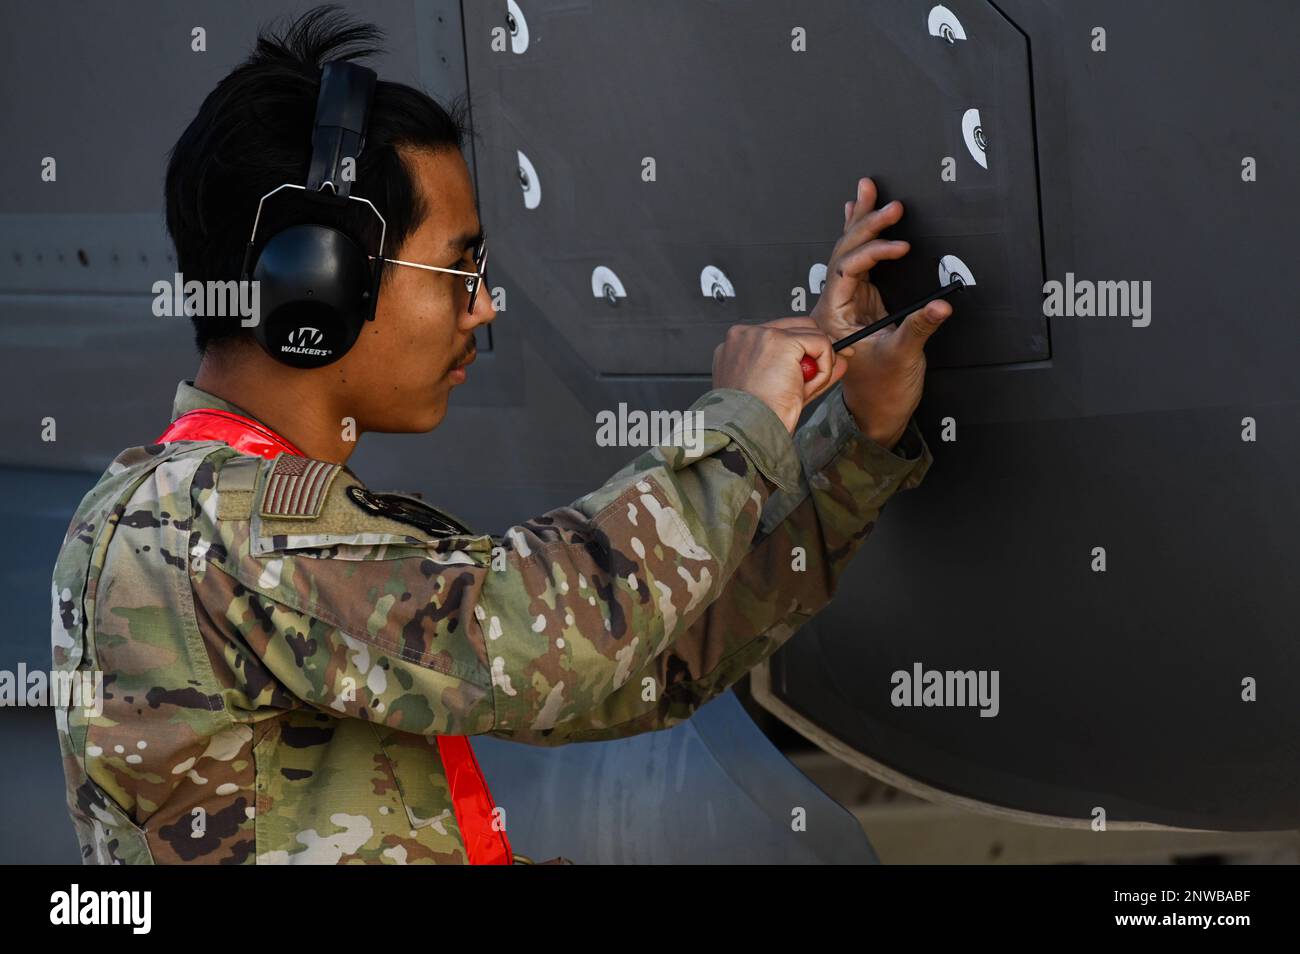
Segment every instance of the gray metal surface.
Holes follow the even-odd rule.
[[[532,747],[493,738],[474,739],[474,748],[498,805],[504,808],[513,848],[538,861],[560,856],[585,864],[810,863],[861,864],[877,861],[858,822],[785,759],[752,721],[734,694],[729,692],[703,706],[692,719],[671,729],[610,742],[583,743],[553,748]]]
[[[1300,515],[1295,309],[1289,282],[1300,187],[1290,171],[1300,140],[1292,43],[1300,13],[1292,3],[950,2],[969,35],[951,45],[924,30],[929,3],[682,3],[660,4],[523,2],[532,33],[529,53],[488,53],[489,30],[505,3],[475,4],[464,31],[455,2],[350,3],[389,29],[392,55],[375,63],[382,77],[431,85],[445,99],[468,87],[481,137],[471,156],[492,252],[493,279],[508,303],[445,424],[429,437],[368,435],[352,463],[373,485],[414,489],[479,526],[496,530],[581,496],[622,466],[631,451],[593,445],[598,409],[685,407],[708,386],[703,364],[725,323],[791,314],[791,291],[830,250],[856,177],[870,173],[910,210],[897,234],[914,242],[913,261],[877,270],[890,305],[933,287],[933,257],[948,238],[965,244],[979,281],[938,336],[919,421],[937,459],[925,486],[891,503],[833,604],[772,663],[772,704],[824,742],[928,787],[988,806],[1082,821],[1100,804],[1112,819],[1212,828],[1266,829],[1299,826],[1298,592],[1287,577]],[[13,511],[23,513],[52,468],[83,488],[122,447],[152,439],[165,424],[175,381],[194,372],[188,325],[150,315],[149,283],[171,273],[160,215],[164,155],[214,82],[248,51],[254,23],[291,7],[250,1],[177,4],[139,3],[129,18],[110,6],[52,3],[14,7],[0,36],[0,217],[0,464],[10,468]],[[9,534],[4,549],[9,658],[47,659],[46,575],[56,544]],[[890,673],[918,661],[938,669],[1000,670],[1001,714],[890,706]],[[1069,272],[1087,280],[1151,280],[1154,317],[1144,329],[1117,318],[1041,318],[1041,283]],[[946,104],[981,105],[990,168],[972,168]],[[613,307],[591,294],[591,268],[607,260],[629,279],[628,296]],[[722,265],[738,292],[721,303],[700,294],[699,270]],[[536,210],[524,206],[516,151],[530,155],[544,190]],[[39,182],[40,157],[59,157],[58,185]],[[188,51],[192,25],[208,26],[209,53]],[[1107,573],[1089,571],[1092,547],[1107,547]],[[1240,702],[1241,679],[1258,678],[1258,702]],[[792,27],[808,29],[808,53],[790,51]],[[958,182],[940,181],[940,160],[957,157]],[[1242,157],[1258,159],[1258,182],[1241,181]],[[640,180],[644,156],[657,157],[657,183]],[[1259,440],[1241,442],[1241,419],[1256,418]],[[44,417],[58,420],[58,441],[40,440]],[[1089,49],[1096,26],[1107,29],[1107,52]],[[956,421],[957,442],[939,440],[943,418]],[[55,495],[68,512],[79,496],[69,484]]]
[[[1027,45],[1024,36],[987,2],[964,4],[963,23],[978,42],[951,45],[928,35],[923,8],[908,12],[895,0],[830,0],[793,6],[671,1],[652,4],[524,4],[530,46],[521,54],[493,52],[484,42],[467,45],[470,89],[483,142],[478,151],[481,203],[514,280],[537,294],[537,305],[591,373],[647,377],[709,373],[713,348],[730,323],[789,313],[792,289],[808,290],[809,269],[825,260],[856,178],[869,171],[885,198],[907,202],[908,260],[878,273],[883,294],[900,304],[936,287],[939,257],[957,254],[978,277],[961,301],[982,319],[955,325],[932,346],[935,367],[999,364],[1048,358],[1046,322],[1040,311],[1041,257]],[[994,137],[982,170],[963,143],[961,117],[976,108]],[[485,37],[500,18],[497,4],[467,4],[466,36]],[[720,301],[703,298],[699,274],[711,265],[729,278],[735,294]],[[612,270],[626,295],[608,300],[591,292],[595,269]],[[534,209],[521,202],[520,153],[540,200]],[[863,89],[840,119],[832,90]],[[789,50],[795,25],[807,32],[808,53]],[[939,183],[942,157],[955,160],[956,182]],[[654,161],[653,182],[641,176],[647,160]]]
[[[1300,341],[1289,282],[1300,186],[1288,168],[1299,147],[1300,74],[1289,66],[1288,37],[1300,23],[1300,7],[1281,3],[1073,4],[1010,0],[998,4],[1030,40],[1048,278],[1152,281],[1152,322],[1142,329],[1121,318],[1053,318],[1051,362],[1003,370],[952,370],[931,374],[919,416],[937,460],[924,488],[894,503],[844,581],[845,594],[772,661],[772,693],[831,743],[927,789],[1086,826],[1100,806],[1109,821],[1232,830],[1300,827],[1300,709],[1293,703],[1300,686],[1300,591],[1289,580],[1300,510],[1294,467],[1300,456]],[[933,669],[1001,671],[1001,714],[982,719],[974,709],[893,707],[891,674],[919,662]],[[1245,155],[1274,169],[1252,184],[1240,178]],[[939,421],[956,418],[958,440],[939,443]],[[1108,52],[1090,51],[1092,29],[1107,28]],[[1092,548],[1107,549],[1107,572],[1091,572]],[[1246,416],[1257,421],[1258,441],[1240,439]],[[1258,681],[1257,702],[1241,700],[1245,678]],[[983,320],[958,304],[955,320]]]
[[[6,628],[0,643],[0,670],[16,674],[20,665],[31,671],[48,672],[50,665],[50,575],[64,533],[79,499],[92,486],[97,475],[8,468],[0,471],[0,523],[5,529],[5,543],[0,548],[0,592],[4,598]],[[80,855],[66,807],[66,793],[53,711],[45,708],[0,707],[0,763],[10,768],[0,775],[0,864],[40,864],[79,863]]]

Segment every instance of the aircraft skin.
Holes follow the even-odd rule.
[[[413,489],[477,527],[507,528],[582,496],[627,462],[629,449],[596,440],[602,414],[686,409],[708,389],[709,356],[727,325],[809,312],[818,298],[838,209],[864,173],[909,210],[897,233],[913,250],[877,276],[888,306],[924,295],[955,274],[968,284],[935,341],[917,426],[934,457],[924,485],[892,502],[826,607],[751,675],[760,703],[838,757],[925,797],[1056,826],[1129,825],[1239,831],[1297,828],[1295,625],[1300,599],[1285,578],[1300,510],[1290,465],[1300,455],[1290,274],[1297,186],[1282,170],[1300,148],[1290,42],[1300,11],[1278,4],[1122,5],[1029,0],[909,5],[843,1],[808,6],[773,40],[762,16],[734,16],[712,4],[514,6],[421,2],[348,5],[388,29],[390,54],[374,63],[381,76],[421,85],[443,99],[468,93],[478,134],[467,154],[493,252],[492,293],[500,314],[445,424],[427,438],[369,435],[350,464],[373,486]],[[4,360],[3,556],[14,630],[2,666],[49,667],[49,572],[77,503],[117,454],[159,434],[177,382],[196,365],[187,321],[153,313],[153,284],[176,273],[160,214],[164,156],[206,92],[244,56],[253,27],[279,9],[246,0],[202,8],[207,50],[195,52],[189,19],[159,1],[133,15],[57,3],[14,8],[0,84],[21,91],[0,114],[8,149],[0,154]],[[47,752],[42,785],[3,793],[17,820],[63,804],[51,727],[16,709],[0,713],[12,752]],[[859,89],[851,122],[843,119],[830,89]],[[515,784],[499,773],[492,789],[498,800]],[[30,846],[16,820],[8,845]],[[664,835],[684,857],[693,846]]]

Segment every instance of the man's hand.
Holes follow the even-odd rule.
[[[952,306],[940,299],[909,315],[895,327],[882,329],[839,353],[848,369],[844,374],[844,398],[860,429],[871,439],[891,450],[901,438],[920,400],[926,367],[924,346],[929,337],[952,312]],[[856,200],[846,203],[844,233],[834,247],[827,269],[826,284],[811,315],[820,329],[836,340],[889,313],[876,287],[870,283],[869,272],[877,262],[904,257],[910,249],[910,243],[879,238],[880,232],[902,219],[902,204],[896,200],[875,211],[876,187],[870,177],[859,180]]]
[[[756,396],[777,414],[792,434],[806,404],[820,395],[843,377],[847,362],[837,359],[830,340],[811,317],[787,317],[756,325],[735,325],[729,328],[724,342],[715,349],[713,360],[713,387],[743,390]],[[810,381],[804,382],[800,361],[806,354],[817,363],[817,374]]]

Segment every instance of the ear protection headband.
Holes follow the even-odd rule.
[[[355,343],[366,321],[373,320],[382,267],[386,223],[373,204],[363,198],[349,196],[356,162],[362,150],[376,77],[375,71],[341,59],[324,64],[312,136],[312,152],[306,185],[285,183],[261,198],[245,254],[241,278],[259,282],[260,317],[253,333],[264,350],[282,363],[299,368],[316,368],[338,361]],[[349,227],[359,209],[370,227],[376,219],[379,226],[378,250],[372,258],[355,238],[358,232],[374,230]],[[296,223],[275,231],[259,245],[258,230],[265,204],[274,197],[271,206],[280,206],[279,219]]]

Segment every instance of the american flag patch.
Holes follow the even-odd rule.
[[[263,492],[261,512],[262,517],[314,518],[320,515],[329,486],[342,465],[282,453],[276,460]]]

